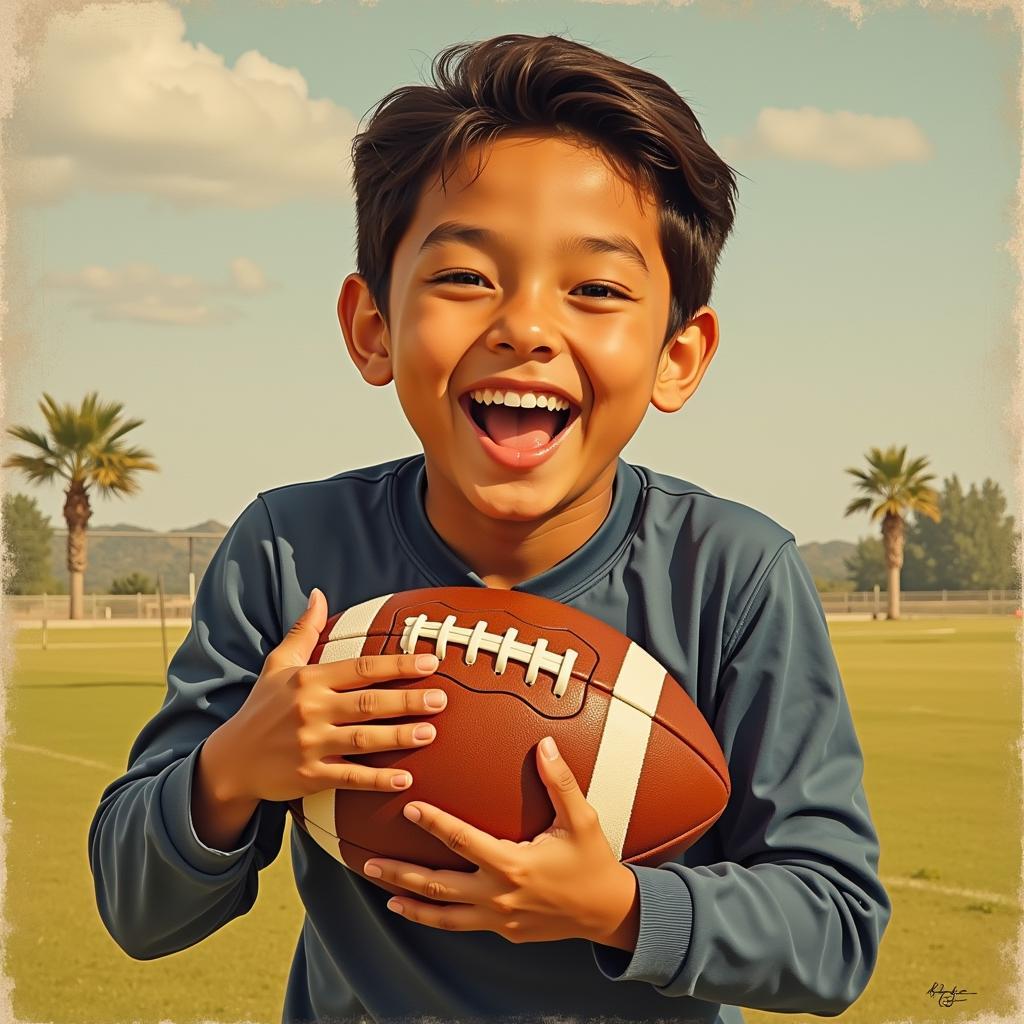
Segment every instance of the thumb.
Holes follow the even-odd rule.
[[[327,600],[319,589],[314,587],[310,594],[307,608],[297,619],[274,651],[275,660],[280,666],[292,665],[299,666],[307,664],[325,626],[327,618]]]
[[[598,823],[596,812],[586,799],[570,767],[561,756],[553,738],[549,736],[544,738],[537,746],[537,760],[542,780],[546,787],[558,820],[574,831],[582,831]]]

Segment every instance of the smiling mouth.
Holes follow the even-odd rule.
[[[545,447],[558,438],[579,415],[580,411],[577,407],[555,411],[541,408],[527,409],[497,405],[490,406],[475,401],[466,393],[459,402],[468,418],[496,444],[503,447],[526,451]]]

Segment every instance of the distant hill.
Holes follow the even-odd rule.
[[[166,593],[188,593],[188,544],[186,539],[141,539],[154,532],[126,523],[92,526],[89,531],[85,583],[85,593],[108,593],[113,579],[139,572],[150,577],[155,583],[158,573],[163,573]],[[853,554],[856,544],[839,540],[822,543],[811,542],[797,547],[820,590],[834,590],[848,587],[843,559]],[[193,564],[197,585],[220,541],[196,539],[193,543]],[[52,547],[54,576],[66,582],[66,537],[54,537]],[[227,527],[215,519],[170,532],[213,532],[223,535]],[[92,535],[92,529],[132,531],[139,534],[139,538],[101,538]]]
[[[108,593],[113,580],[137,572],[148,575],[155,585],[158,574],[163,574],[165,593],[188,593],[188,540],[167,538],[141,539],[155,532],[125,523],[112,524],[91,524],[87,534],[87,564],[84,587],[86,593]],[[197,539],[193,541],[193,568],[197,585],[219,543],[218,539]],[[55,536],[52,541],[53,575],[63,581],[67,581],[66,554],[66,536]],[[168,532],[206,532],[225,533],[227,527],[214,519]],[[131,531],[139,534],[139,539],[94,537],[93,529]]]
[[[844,559],[852,556],[856,548],[856,544],[849,542],[836,540],[823,543],[811,542],[798,546],[798,550],[820,590],[852,589],[852,583],[848,582]]]

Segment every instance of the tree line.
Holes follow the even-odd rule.
[[[49,518],[43,514],[34,498],[20,493],[3,495],[2,514],[7,552],[4,592],[11,595],[48,594],[68,594],[67,580],[54,575],[52,563],[52,544],[53,532]],[[145,573],[134,571],[112,580],[106,592],[113,595],[156,593],[157,581]]]
[[[1021,576],[1015,549],[1018,542],[1014,517],[1007,513],[1007,500],[998,484],[987,477],[979,487],[972,483],[966,495],[956,474],[945,480],[938,502],[941,519],[937,522],[927,517],[913,518],[907,525],[900,584],[903,589],[913,591],[958,590],[1020,590]],[[854,554],[844,560],[848,577],[856,590],[870,590],[878,583],[884,591],[887,587],[884,545],[879,537],[865,537],[858,542]]]

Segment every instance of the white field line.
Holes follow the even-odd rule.
[[[938,894],[970,899],[996,904],[1018,910],[1024,909],[1024,904],[1021,899],[1006,896],[996,893],[937,884],[928,880],[905,877],[884,877],[880,880],[887,887],[919,890]]]
[[[893,634],[894,637],[899,637],[919,635],[954,634],[958,632],[958,628],[949,627],[947,628],[936,628],[920,630],[910,630],[903,632]],[[852,636],[871,636],[880,637],[884,639],[892,638],[877,630],[837,630],[837,635],[844,638]]]
[[[5,747],[15,751],[34,754],[83,766],[98,769],[115,776],[122,774],[122,769],[116,768],[100,762],[39,747],[12,742],[8,742]]]
[[[103,641],[90,643],[86,642],[56,642],[48,641],[46,649],[75,649],[92,648],[97,649],[120,648],[138,648],[161,647],[161,640],[141,642],[109,642]],[[15,649],[34,650],[42,650],[41,642],[35,643],[18,643],[14,645]]]

